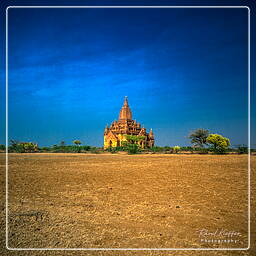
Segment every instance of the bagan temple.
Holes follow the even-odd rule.
[[[135,121],[137,120],[132,120],[132,113],[130,108],[128,104],[128,99],[129,98],[125,97],[123,107],[121,108],[118,121],[115,120],[110,126],[111,127],[106,126],[104,132],[104,149],[111,147],[115,147],[122,146],[122,142],[127,141],[126,135],[132,135],[140,137],[139,141],[137,143],[141,148],[152,147],[154,146],[154,137],[152,129],[151,129],[149,133],[147,133],[145,128],[140,126],[142,125],[138,122]]]

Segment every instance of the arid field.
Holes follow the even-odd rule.
[[[112,154],[37,154],[9,154],[9,228],[8,232],[9,240],[9,247],[14,248],[170,248],[247,248],[248,242],[248,155],[174,155],[168,154],[134,155]],[[49,252],[8,251],[3,248],[4,255],[83,255],[87,252]],[[209,255],[254,255],[255,246],[249,251],[208,251]],[[97,251],[88,253],[88,255],[124,255],[125,252],[115,251]],[[169,255],[170,252],[137,252],[141,255]],[[193,252],[175,251],[176,255],[195,255]],[[1,166],[4,171],[5,155],[1,153]],[[4,192],[5,175],[1,175],[2,192]],[[2,232],[3,237],[5,227],[4,218],[1,218]],[[252,229],[251,236],[255,242],[255,229]],[[206,255],[205,252],[197,251],[197,255]],[[255,163],[256,156],[252,156],[252,162]],[[2,217],[4,217],[4,206],[2,206]],[[204,239],[221,241],[204,241]],[[131,251],[125,254],[132,255]]]

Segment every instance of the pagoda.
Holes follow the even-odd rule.
[[[122,146],[122,142],[127,141],[127,135],[131,135],[139,137],[138,144],[141,148],[152,147],[154,146],[154,135],[152,130],[152,128],[148,134],[146,130],[144,127],[141,127],[141,124],[135,120],[132,119],[132,113],[128,103],[128,99],[125,95],[124,103],[120,111],[119,118],[117,122],[116,120],[109,126],[111,127],[106,126],[104,132],[104,149],[111,147],[115,147]]]

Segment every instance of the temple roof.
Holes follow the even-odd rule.
[[[124,103],[119,115],[119,120],[132,120],[132,113],[130,108],[128,104],[128,98],[129,97],[125,96]]]

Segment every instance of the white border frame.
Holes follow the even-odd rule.
[[[250,8],[247,6],[8,6],[6,9],[6,150],[6,215],[6,249],[14,251],[65,251],[107,251],[146,251],[170,251],[174,250],[185,251],[190,251],[194,250],[203,251],[203,250],[208,251],[217,251],[230,250],[234,251],[249,250],[250,248],[250,239],[251,241],[250,232],[251,231],[250,224],[251,219],[250,212],[250,203],[251,197],[250,192],[251,174],[250,139],[250,115],[251,117],[250,108],[250,77],[251,73],[250,66]],[[244,248],[12,248],[8,246],[8,10],[16,8],[96,8],[161,8],[217,8],[246,8],[248,11],[248,247]]]

